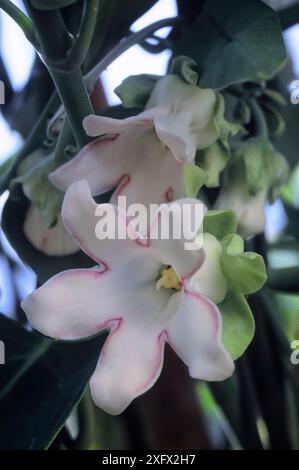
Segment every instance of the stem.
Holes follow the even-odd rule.
[[[267,286],[275,290],[292,293],[299,293],[299,266],[291,266],[293,267],[283,268],[270,269],[268,276]]]
[[[0,8],[12,18],[18,25],[22,30],[24,34],[29,41],[38,51],[39,45],[36,39],[35,33],[32,21],[15,5],[9,0],[0,0]]]
[[[3,62],[1,55],[0,56],[0,76],[3,81],[5,85],[5,104],[9,106],[10,103],[14,96],[14,91],[10,78],[8,74],[4,63]]]
[[[73,42],[67,30],[64,22],[59,10],[52,10],[46,11],[35,9],[31,4],[29,0],[24,0],[27,10],[33,22],[40,40],[41,46],[41,51],[47,65],[53,66],[61,61],[65,58],[67,53]]]
[[[68,53],[63,65],[67,68],[67,67],[71,68],[75,66],[81,66],[85,60],[88,50],[89,50],[94,33],[97,20],[98,11],[99,11],[100,0],[85,0],[84,5],[83,15],[77,39]]]
[[[87,91],[84,85],[83,79],[80,67],[78,67],[70,72],[60,72],[49,67],[49,70],[59,94],[67,115],[73,134],[79,147],[82,147],[91,140],[86,134],[83,128],[82,123],[83,119],[88,115],[94,113]]]
[[[148,26],[137,32],[132,34],[126,38],[122,39],[99,63],[86,74],[85,78],[85,82],[88,87],[90,87],[102,72],[115,60],[122,54],[130,48],[136,44],[142,41],[149,36],[154,32],[166,26],[173,26],[179,22],[181,18],[176,17],[172,18],[168,18],[155,22]]]
[[[57,167],[65,163],[65,153],[64,153],[67,146],[71,143],[72,139],[72,134],[69,122],[70,121],[66,120],[64,122],[58,138],[57,141],[55,149],[54,158],[55,167]]]
[[[58,10],[48,11],[47,12],[38,10],[31,6],[30,2],[26,0],[26,5],[37,31],[41,44],[45,62],[52,77],[64,107],[70,124],[78,146],[82,147],[90,140],[85,133],[82,124],[83,118],[94,112],[86,89],[83,81],[83,77],[79,66],[67,71],[62,71],[57,69],[56,65],[64,61],[68,51],[72,42],[60,13]]]
[[[254,119],[256,127],[257,135],[264,136],[262,137],[268,138],[268,128],[266,120],[264,114],[261,109],[255,98],[252,98],[245,95],[244,97],[246,100],[251,109]]]

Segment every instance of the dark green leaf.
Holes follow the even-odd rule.
[[[199,83],[200,87],[221,89],[233,84],[248,81],[258,81],[270,79],[284,65],[286,58],[285,47],[278,16],[270,7],[258,0],[210,0],[205,3],[202,13],[192,27],[187,29],[179,41],[174,44],[174,54],[191,56],[197,62],[201,70]]]
[[[78,0],[31,0],[32,5],[36,8],[42,10],[50,10],[62,8],[70,5],[75,3]]]
[[[0,387],[0,450],[15,450],[43,449],[48,446],[64,424],[67,418],[82,396],[88,381],[96,365],[103,342],[104,336],[98,336],[85,341],[75,342],[66,342],[50,340],[36,333],[29,333],[14,321],[0,315],[0,323],[1,339],[5,345],[5,366],[1,366]]]

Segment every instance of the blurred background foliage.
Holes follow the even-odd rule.
[[[6,311],[0,317],[0,339],[6,344],[6,365],[0,367],[0,449],[33,449],[48,448],[71,449],[190,449],[194,448],[233,449],[282,449],[299,447],[299,367],[290,363],[291,341],[299,338],[299,189],[298,143],[299,107],[290,103],[290,84],[299,74],[298,63],[292,63],[291,52],[285,66],[272,78],[271,72],[283,51],[270,52],[280,29],[274,29],[260,41],[255,37],[255,45],[259,55],[254,62],[244,54],[237,33],[247,27],[250,34],[250,14],[255,15],[255,11],[245,10],[240,1],[184,0],[169,2],[153,0],[102,0],[95,22],[94,34],[82,66],[85,75],[111,50],[136,27],[136,21],[158,4],[167,4],[166,8],[159,11],[157,19],[178,14],[179,24],[146,37],[118,67],[103,74],[91,96],[95,108],[111,116],[122,117],[129,115],[111,96],[111,87],[129,74],[138,58],[137,48],[146,52],[148,57],[163,57],[162,66],[150,65],[152,73],[163,73],[172,54],[184,54],[194,57],[202,67],[201,86],[229,87],[241,82],[245,88],[255,85],[263,77],[262,88],[268,86],[284,95],[286,104],[281,106],[260,98],[276,146],[288,159],[292,172],[279,200],[267,212],[266,233],[249,240],[247,245],[264,256],[269,268],[269,282],[261,292],[249,298],[256,323],[256,335],[246,354],[237,361],[235,375],[222,383],[197,383],[189,378],[185,368],[170,350],[166,351],[165,365],[161,378],[151,391],[137,400],[120,417],[111,417],[95,407],[90,400],[86,386],[98,358],[99,344],[104,340],[104,336],[70,344],[50,340],[30,331],[19,305],[21,299],[37,285],[63,269],[90,265],[90,261],[81,252],[63,257],[45,255],[31,245],[23,231],[23,223],[29,202],[22,191],[12,193],[8,199],[7,189],[20,161],[41,145],[54,146],[58,137],[45,135],[47,126],[60,104],[47,68],[38,56],[34,56],[29,77],[22,87],[15,87],[13,72],[8,66],[3,33],[0,54],[0,77],[6,86],[5,105],[1,105],[1,112],[13,135],[17,137],[19,148],[9,154],[8,142],[3,147],[3,163],[0,170],[2,200],[1,289]],[[32,5],[44,9],[55,3],[69,32],[75,35],[80,26],[84,0],[31,1]],[[291,30],[299,23],[299,1],[265,1],[278,11],[288,44]],[[221,62],[223,56],[229,73],[213,73],[214,60]],[[220,28],[208,19],[216,4],[217,9]],[[215,190],[207,190],[206,199],[215,200]],[[232,32],[236,40],[226,37],[227,31]],[[261,28],[265,27],[265,20],[261,14]],[[297,45],[297,59],[299,63],[299,50]]]

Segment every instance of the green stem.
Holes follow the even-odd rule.
[[[61,72],[48,67],[64,107],[74,136],[79,147],[82,147],[91,140],[84,131],[82,123],[84,118],[88,115],[94,113],[89,96],[85,87],[80,67],[78,67],[70,72]]]
[[[36,39],[35,33],[32,21],[15,5],[9,0],[0,0],[0,8],[10,16],[18,25],[22,30],[24,34],[29,41],[38,51],[39,45]]]
[[[73,43],[70,35],[67,30],[61,14],[58,10],[53,10],[45,11],[34,8],[29,0],[24,0],[24,3],[36,29],[41,45],[41,52],[48,65],[53,66],[61,61],[66,57],[67,52]]]
[[[123,53],[133,46],[144,40],[145,38],[149,36],[154,32],[166,26],[173,26],[179,22],[181,18],[176,17],[172,18],[168,18],[155,22],[148,26],[137,32],[132,34],[118,43],[99,63],[86,74],[85,78],[85,82],[88,87],[91,87],[92,85],[102,72],[116,59]]]
[[[299,251],[299,242],[293,239],[280,239],[279,241],[272,243],[271,244],[269,247],[270,250],[282,250],[295,251]]]
[[[100,4],[100,0],[85,0],[83,14],[81,23],[77,39],[68,53],[63,65],[66,68],[72,68],[75,66],[81,66],[85,60],[88,50],[89,50],[94,33]]]
[[[79,147],[83,147],[90,139],[86,135],[82,125],[83,119],[89,114],[93,114],[93,109],[84,83],[82,74],[79,66],[67,71],[61,71],[55,66],[64,60],[72,43],[71,39],[60,13],[58,10],[44,11],[38,10],[31,6],[30,2],[26,0],[26,6],[36,28],[40,40],[44,60],[52,77],[64,107],[76,141]]]
[[[71,144],[72,140],[72,132],[68,120],[65,120],[59,135],[57,141],[54,154],[54,158],[55,168],[56,168],[64,163],[65,163],[65,150],[67,146]]]
[[[299,293],[299,266],[292,266],[294,267],[282,268],[270,269],[268,275],[268,279],[267,286],[275,290],[292,293]]]
[[[268,138],[268,128],[266,120],[264,114],[261,109],[255,98],[252,98],[245,95],[244,97],[246,100],[251,109],[255,124],[256,128],[257,135],[262,136],[266,138]]]

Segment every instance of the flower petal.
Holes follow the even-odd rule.
[[[207,147],[217,140],[218,134],[213,122],[213,116],[216,103],[216,95],[214,91],[210,89],[200,89],[199,87],[188,84],[175,75],[169,75],[158,80],[148,102],[146,107],[148,111],[153,111],[154,123],[157,134],[162,141],[168,146],[179,162],[193,163],[197,149],[202,149]]]
[[[151,312],[163,312],[169,300],[169,293],[165,290],[158,293],[154,287],[159,265],[154,258],[150,257],[147,262],[137,263],[132,258],[118,269],[110,271],[105,271],[98,268],[70,270],[60,273],[48,280],[45,284],[30,295],[23,301],[22,306],[32,326],[45,335],[56,338],[67,339],[76,339],[93,335],[104,329],[112,327],[118,321],[128,316],[140,317],[140,312],[147,318]]]
[[[212,235],[208,233],[203,233],[203,247],[205,254],[205,258],[204,262],[198,271],[194,274],[190,280],[190,284],[195,291],[207,297],[215,303],[219,303],[225,298],[228,284],[227,280],[222,271],[220,263],[220,259],[222,252],[222,248],[220,242]]]
[[[267,190],[265,189],[260,191],[254,196],[250,194],[246,186],[246,182],[242,182],[233,185],[229,188],[221,190],[221,191],[215,204],[215,208],[220,209],[229,209],[234,211],[237,217],[239,232],[242,236],[246,237],[263,232],[265,223],[265,217],[264,212],[267,196]]]
[[[111,318],[111,311],[102,307],[99,302],[101,290],[99,290],[101,277],[106,275],[97,268],[91,269],[79,269],[66,271],[58,274],[53,277],[26,298],[21,305],[29,321],[34,328],[45,335],[55,338],[68,339],[76,339],[92,335],[104,328],[107,328],[106,322]]]
[[[146,205],[148,207],[150,203],[160,203],[184,196],[185,192],[183,173],[183,165],[177,162],[169,150],[157,137],[154,130],[144,130],[135,126],[118,135],[114,134],[98,139],[85,147],[76,157],[50,174],[49,178],[51,182],[64,191],[74,182],[84,179],[88,181],[93,195],[102,194],[115,187],[117,188],[112,197],[111,202],[117,202],[118,195],[125,195],[127,204],[137,203]]]
[[[111,332],[102,350],[98,364],[90,382],[92,398],[97,405],[113,415],[121,413],[130,403],[133,399],[144,393],[153,386],[159,376],[162,369],[165,337],[163,333],[159,328],[159,324],[151,323],[146,320],[152,316],[145,317],[140,314],[139,319],[135,317],[133,321],[127,321],[119,322]]]
[[[49,228],[45,222],[43,217],[40,211],[32,205],[28,209],[26,216],[23,229],[26,236],[32,245],[37,249],[50,256],[63,256],[75,253],[80,249],[65,229],[59,215],[57,223],[53,228]]]
[[[116,133],[118,134],[128,130],[129,129],[138,127],[145,128],[149,128],[153,127],[152,116],[152,111],[146,111],[135,116],[130,117],[123,119],[118,119],[107,117],[95,115],[90,115],[86,117],[83,121],[83,126],[87,134],[91,136],[98,136],[104,134]]]
[[[171,201],[178,198],[184,197],[185,193],[183,166],[174,158],[169,149],[162,144],[156,136],[153,130],[145,134],[142,145],[132,150],[131,156],[135,151],[136,155],[134,166],[130,174],[130,181],[125,185],[120,185],[111,198],[111,202],[116,204],[118,195],[125,195],[127,206],[131,204],[142,204],[148,209],[151,204],[158,204]]]
[[[66,191],[70,185],[77,181],[84,179],[88,181],[93,195],[102,194],[116,187],[132,170],[134,163],[134,155],[130,151],[136,140],[140,139],[140,134],[136,135],[132,130],[125,135],[111,134],[97,139],[87,145],[71,160],[58,168],[49,175],[49,180],[61,190]],[[129,149],[125,159],[123,157],[124,149]]]
[[[168,308],[175,309],[177,305],[177,312],[170,321],[167,330],[169,343],[178,355],[189,368],[189,372],[192,378],[207,380],[216,381],[224,380],[232,374],[234,369],[234,364],[229,354],[221,343],[221,317],[218,309],[215,304],[205,297],[185,287],[184,291],[180,297],[177,294],[171,298]]]
[[[87,181],[80,181],[72,185],[68,190],[65,196],[62,208],[62,217],[64,224],[68,231],[84,252],[98,263],[104,265],[108,270],[116,266],[119,270],[120,265],[125,264],[130,257],[140,258],[140,262],[144,262],[150,258],[150,254],[137,234],[131,228],[129,232],[131,237],[127,236],[127,226],[128,222],[125,214],[115,206],[111,204],[105,204],[97,205],[91,195]],[[100,226],[97,215],[101,216],[101,221],[107,220],[114,231],[108,234],[104,231],[105,223]],[[120,233],[124,238],[117,238]],[[98,208],[102,210],[98,214]],[[111,236],[115,236],[114,240]]]
[[[198,243],[194,243],[195,236],[199,231],[202,225],[205,208],[202,202],[196,199],[192,199],[185,198],[173,202],[169,204],[162,204],[156,213],[149,231],[149,242],[151,249],[156,255],[163,265],[171,265],[182,281],[192,276],[196,270],[200,268],[204,260],[204,252],[201,247],[200,242],[200,235],[197,236]],[[167,231],[167,224],[169,229]]]
[[[191,125],[192,116],[190,112],[181,113],[168,115],[159,115],[154,118],[154,124],[157,135],[162,142],[169,148],[179,163],[194,163],[196,148],[195,142],[193,136],[191,136],[189,128]]]

